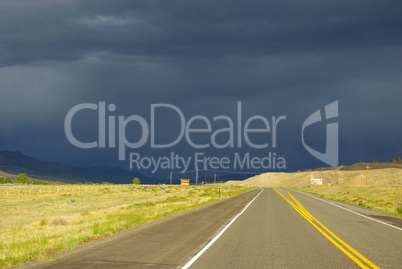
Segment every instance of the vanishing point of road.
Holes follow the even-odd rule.
[[[258,189],[219,202],[208,206],[118,233],[114,236],[82,247],[65,255],[54,261],[30,264],[36,268],[402,268],[402,220],[359,207],[315,197],[299,192],[280,189]]]

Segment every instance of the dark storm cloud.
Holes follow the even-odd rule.
[[[20,149],[34,156],[83,165],[116,161],[115,152],[92,155],[94,151],[82,151],[72,148],[65,139],[63,127],[64,117],[70,108],[80,103],[104,101],[116,104],[118,115],[140,114],[149,117],[150,104],[159,102],[176,104],[189,116],[200,114],[208,116],[226,114],[235,115],[236,101],[243,101],[245,115],[288,115],[287,124],[281,134],[281,149],[285,156],[307,156],[300,144],[300,125],[309,114],[336,100],[340,101],[341,163],[365,160],[371,156],[381,159],[396,157],[402,150],[399,138],[402,133],[399,123],[402,115],[399,103],[401,99],[402,39],[399,28],[402,23],[402,4],[398,1],[146,1],[1,1],[0,6],[0,123],[0,148]],[[83,122],[79,129],[96,128],[95,123]],[[307,161],[293,168],[310,166]],[[174,133],[167,123],[165,133]],[[365,147],[375,143],[376,147]],[[184,146],[176,150],[186,150]]]
[[[301,52],[327,53],[336,51],[365,50],[382,46],[392,46],[400,44],[401,38],[398,25],[400,21],[401,5],[397,2],[378,3],[378,1],[251,1],[243,2],[221,1],[35,1],[7,1],[2,3],[1,15],[2,49],[6,52],[1,58],[2,65],[10,65],[41,60],[72,61],[94,53],[107,52],[118,55],[165,57],[215,58],[227,55],[265,55],[278,54],[290,51]]]

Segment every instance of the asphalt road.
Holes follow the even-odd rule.
[[[318,199],[305,194],[291,191],[293,198],[284,190],[263,189],[254,191],[224,200],[213,205],[120,233],[113,237],[82,248],[63,257],[56,261],[32,264],[37,268],[182,268],[183,266],[191,268],[373,268],[402,268],[402,221],[369,210],[340,203],[328,203],[328,200]],[[392,224],[391,226],[375,221],[374,218]]]

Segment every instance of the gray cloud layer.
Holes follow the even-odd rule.
[[[81,165],[116,162],[115,153],[106,151],[84,151],[73,148],[66,140],[63,129],[64,117],[70,108],[82,102],[106,101],[117,105],[119,115],[143,114],[148,116],[151,103],[174,103],[189,116],[199,114],[213,116],[226,113],[233,114],[237,101],[242,101],[247,115],[262,114],[266,116],[287,114],[288,118],[281,137],[284,143],[279,149],[289,158],[290,170],[322,165],[304,151],[300,143],[300,125],[309,114],[335,100],[340,101],[340,163],[347,163],[375,158],[386,160],[401,155],[402,113],[401,105],[402,37],[400,33],[402,22],[402,4],[398,1],[112,1],[1,1],[0,6],[0,148],[19,149],[36,157]],[[165,133],[174,133],[167,124]],[[83,121],[82,127],[95,126]],[[189,150],[184,145],[174,150]],[[143,152],[153,152],[144,148]]]

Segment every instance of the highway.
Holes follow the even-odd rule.
[[[75,251],[67,253],[55,261],[30,264],[36,268],[402,268],[402,220],[355,206],[314,197],[303,193],[278,189],[259,189],[227,199],[212,205],[119,233],[112,237],[83,247]]]

